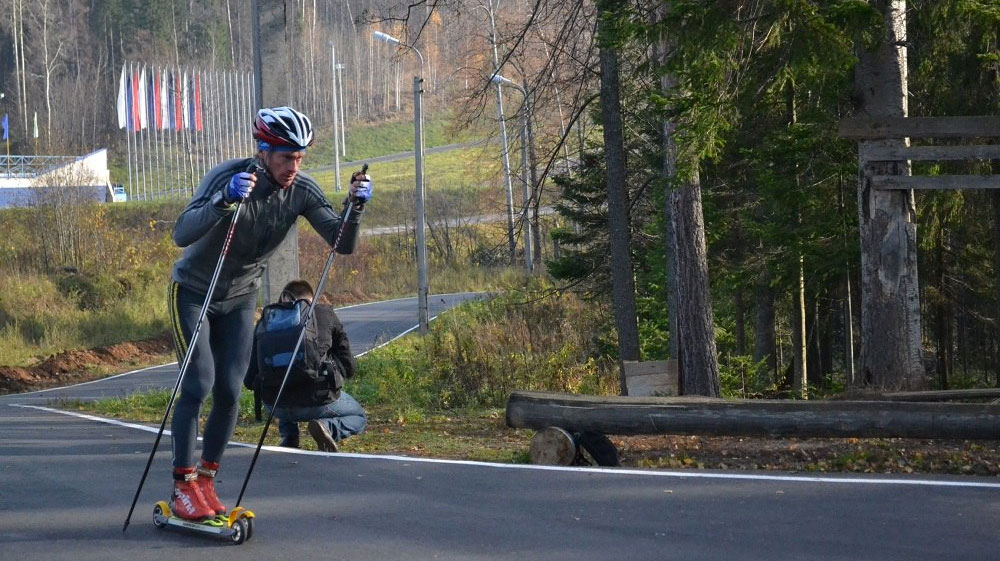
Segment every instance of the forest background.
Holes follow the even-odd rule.
[[[855,77],[859,57],[885,43],[887,11],[905,13],[906,97],[911,115],[996,115],[1000,96],[1000,6],[992,0],[803,0],[691,2],[455,1],[405,3],[285,0],[285,29],[270,29],[295,47],[289,103],[314,116],[318,126],[330,128],[330,42],[348,63],[343,77],[351,145],[381,122],[405,123],[412,113],[406,78],[419,72],[416,59],[370,38],[379,29],[421,49],[428,114],[446,115],[448,132],[496,128],[494,71],[511,78],[529,94],[533,131],[526,168],[531,197],[518,203],[517,233],[533,223],[534,275],[498,277],[521,270],[522,253],[509,252],[507,231],[467,224],[430,236],[437,289],[503,288],[500,277],[532,294],[586,302],[587,322],[566,322],[586,332],[571,361],[598,381],[591,387],[616,392],[617,361],[663,359],[679,354],[704,359],[685,368],[687,392],[745,397],[826,394],[873,382],[857,372],[862,309],[857,148],[837,136],[837,123],[862,105]],[[252,67],[250,4],[217,1],[13,0],[0,8],[0,111],[9,114],[11,153],[74,154],[109,147],[116,181],[123,181],[122,147],[130,134],[118,128],[114,102],[124,62],[247,71]],[[94,210],[54,204],[0,213],[6,239],[0,251],[0,319],[5,347],[27,349],[0,362],[21,367],[78,341],[95,345],[157,334],[164,327],[160,292],[172,255],[168,231],[181,199]],[[908,373],[920,387],[950,388],[1000,386],[1000,267],[1000,197],[987,191],[934,191],[914,194],[919,290],[921,371]],[[393,254],[408,254],[413,235],[404,227],[397,235],[370,243],[334,282],[338,303],[412,293],[409,282],[379,284]],[[504,210],[500,166],[491,164],[463,190],[442,189],[435,207],[453,215]],[[693,264],[704,272],[703,293],[678,301],[669,262],[679,258],[677,234],[692,233]],[[997,172],[997,161],[913,165],[921,174]],[[517,90],[504,89],[513,154],[519,154],[516,128],[526,106]],[[574,389],[562,369],[530,381],[539,388]],[[708,325],[692,342],[671,334],[671,317],[683,326]],[[303,234],[304,274],[314,270],[315,240]],[[75,320],[49,313],[59,298],[80,310]],[[686,192],[692,224],[676,222]],[[548,221],[540,210],[552,205],[558,213]],[[465,170],[441,181],[473,176]],[[663,154],[675,153],[672,170]]]

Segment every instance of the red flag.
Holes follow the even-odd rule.
[[[151,94],[152,96],[154,109],[155,127],[156,131],[162,129],[162,112],[160,94],[161,73],[157,71],[153,71],[153,86]]]
[[[203,127],[203,120],[201,98],[201,85],[200,74],[195,73],[194,78],[195,82],[194,95],[195,129],[198,131],[202,131]]]
[[[183,118],[182,95],[181,91],[182,87],[181,82],[181,77],[179,71],[173,75],[175,110],[175,127],[178,131],[183,130]]]
[[[131,109],[132,122],[133,122],[132,130],[137,131],[141,130],[140,107],[141,100],[139,96],[139,85],[138,81],[139,77],[137,74],[133,73],[131,77],[132,100]]]

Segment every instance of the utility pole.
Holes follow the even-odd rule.
[[[521,148],[522,168],[521,177],[523,184],[523,196],[524,200],[523,219],[524,245],[524,259],[526,271],[530,274],[533,270],[533,240],[531,220],[529,215],[532,195],[532,183],[529,177],[529,130],[531,114],[529,96],[526,90],[511,80],[495,73],[492,79],[499,89],[502,84],[515,88],[522,94],[524,101],[524,118],[521,133]]]
[[[424,148],[422,125],[422,104],[424,59],[419,50],[411,46],[404,46],[399,39],[377,31],[372,34],[373,39],[413,51],[418,56],[420,63],[420,75],[414,77],[413,87],[414,99],[415,161],[416,185],[416,246],[418,273],[418,318],[419,332],[425,335],[428,331],[428,295],[429,291],[428,280],[425,233],[424,180],[423,168]]]
[[[507,211],[508,241],[509,253],[509,263],[513,264],[515,256],[516,246],[514,230],[512,182],[511,177],[506,126],[503,111],[502,86],[497,81],[496,88],[497,105],[502,151],[502,165],[504,176]],[[499,59],[496,41],[496,26],[492,0],[489,0],[489,8],[481,6],[487,11],[490,21],[490,40],[492,48],[494,75],[498,75],[500,70],[499,65]]]
[[[273,63],[268,66],[266,77],[263,63],[264,53],[267,52],[269,61],[287,61],[289,56],[294,56],[295,52],[283,41],[284,32],[269,33],[263,38],[259,30],[265,27],[270,30],[283,29],[286,25],[284,14],[284,2],[267,2],[262,5],[259,0],[252,0],[255,91],[257,109],[273,105],[286,105],[289,98],[288,81],[285,74],[287,64]],[[288,282],[299,277],[299,253],[297,225],[292,225],[285,238],[269,258],[262,281],[260,296],[266,304],[278,300],[282,288]],[[256,145],[252,148],[256,153]]]

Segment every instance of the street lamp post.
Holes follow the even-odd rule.
[[[335,169],[335,191],[340,193],[341,189],[340,164],[340,147],[338,127],[339,114],[338,109],[337,72],[336,53],[333,41],[330,41],[331,53],[332,89],[333,137],[333,149]],[[344,102],[341,98],[340,103]]]
[[[346,104],[344,96],[343,75],[341,71],[345,68],[345,64],[337,62],[335,66],[337,83],[339,88],[339,100],[340,122],[340,136],[341,156],[346,158],[346,148],[345,129],[346,125],[345,106]]]
[[[513,219],[513,199],[507,135],[503,111],[503,103],[501,83],[494,80],[497,87],[496,97],[502,149],[502,169],[504,176],[507,211],[508,241],[509,251],[509,262],[513,264],[516,247]],[[500,70],[497,43],[495,15],[493,5],[491,0],[488,7],[480,5],[487,12],[490,22],[490,41],[492,49],[494,76],[497,76]]]
[[[418,280],[418,316],[419,332],[425,335],[428,331],[428,281],[425,231],[424,180],[423,168],[424,148],[422,124],[422,92],[424,59],[419,50],[412,46],[402,44],[400,40],[382,32],[376,31],[372,35],[374,39],[405,49],[410,50],[417,54],[420,64],[420,75],[414,77],[413,82],[414,109],[415,147],[416,201],[416,233]]]
[[[523,186],[524,207],[523,211],[524,245],[524,258],[526,270],[530,273],[533,269],[532,242],[532,228],[529,215],[532,187],[528,177],[528,168],[529,164],[528,153],[528,132],[530,120],[530,97],[523,88],[511,80],[498,74],[494,74],[491,81],[499,87],[503,85],[515,88],[522,94],[524,101],[524,117],[521,130],[521,146],[522,168],[521,175]]]

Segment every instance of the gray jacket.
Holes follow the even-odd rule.
[[[308,175],[300,172],[288,189],[280,189],[264,173],[258,173],[255,187],[243,205],[212,299],[221,300],[248,294],[257,290],[269,256],[274,252],[298,217],[304,215],[316,231],[332,246],[342,224],[341,215],[334,211],[316,182]],[[203,294],[208,290],[236,205],[225,205],[215,193],[221,193],[235,173],[247,171],[256,158],[224,161],[205,175],[196,193],[177,219],[172,237],[179,247],[185,248],[182,256],[174,265],[172,277],[175,282]],[[349,216],[337,249],[337,253],[350,254],[356,248],[361,211],[354,209]]]

